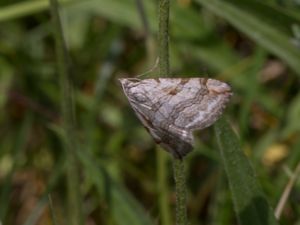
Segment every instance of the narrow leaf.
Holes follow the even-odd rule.
[[[237,217],[240,225],[273,225],[278,224],[274,216],[273,210],[269,205],[256,179],[254,171],[249,161],[241,149],[239,141],[227,121],[223,117],[215,124],[215,131],[217,138],[217,140],[225,170],[228,180]]]

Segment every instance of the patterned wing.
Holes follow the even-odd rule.
[[[143,80],[135,79],[120,79],[125,93],[132,107],[143,124],[155,140],[155,141],[161,145],[168,151],[172,153],[174,157],[181,158],[192,150],[193,142],[193,138],[192,131],[198,129],[202,129],[210,125],[218,119],[230,97],[232,95],[230,87],[226,84],[217,80],[202,78],[191,78],[187,79],[175,78],[160,78],[156,79],[147,79]]]

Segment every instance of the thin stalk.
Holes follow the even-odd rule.
[[[159,0],[159,29],[158,40],[159,62],[159,73],[160,77],[169,75],[169,18],[170,0]],[[175,184],[176,186],[176,225],[187,225],[186,206],[186,189],[185,182],[184,165],[183,161],[173,158]],[[163,182],[166,178],[166,170],[167,159],[163,153],[158,153],[158,170],[159,178],[159,182]],[[168,204],[164,198],[160,200],[166,202],[161,202],[161,210],[165,209],[163,204]],[[166,224],[163,219],[162,224]]]
[[[177,159],[173,159],[174,174],[176,189],[176,224],[179,225],[187,225],[187,214],[186,203],[187,205],[186,192],[185,176],[184,167],[184,161],[182,160]]]
[[[62,120],[62,124],[64,132],[64,146],[66,151],[67,159],[67,188],[68,194],[67,198],[68,208],[68,224],[75,225],[79,224],[83,224],[81,205],[81,201],[79,185],[79,172],[77,167],[78,163],[76,157],[76,152],[77,150],[75,130],[76,125],[75,120],[75,111],[73,93],[73,88],[70,75],[70,62],[62,27],[58,6],[57,0],[50,0],[51,12],[54,28],[54,33],[56,48],[57,60],[57,64],[60,81],[61,99]]]
[[[171,212],[169,203],[168,199],[169,195],[169,191],[167,177],[168,179],[167,168],[168,156],[166,152],[158,146],[157,147],[157,181],[158,185],[159,201],[159,206],[161,218],[161,224],[168,225],[169,225],[173,224],[171,218]]]
[[[169,4],[170,4],[169,0],[159,0],[159,23],[158,42],[159,64],[159,77],[163,76],[167,76],[169,73],[169,47],[168,43],[169,35],[168,31],[169,15]],[[166,153],[161,150],[160,147],[157,147],[157,172],[158,182],[159,200],[159,204],[161,215],[161,223],[165,225],[172,225],[171,217],[170,208],[168,200],[169,190],[168,192],[167,171],[167,165],[168,159]]]
[[[168,76],[169,74],[169,12],[170,4],[169,0],[159,0],[159,28],[158,39],[159,59],[159,75],[162,76]]]

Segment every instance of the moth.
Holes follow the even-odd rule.
[[[124,92],[128,99],[130,104],[141,122],[151,135],[157,144],[161,145],[164,149],[172,154],[176,158],[181,159],[192,150],[194,143],[193,131],[203,129],[213,124],[221,115],[227,103],[232,95],[231,89],[229,85],[218,80],[206,78],[167,78],[145,79],[141,80],[136,78],[121,78],[120,81]]]

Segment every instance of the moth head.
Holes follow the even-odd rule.
[[[212,79],[208,79],[206,85],[208,90],[212,92],[214,92],[220,94],[227,93],[231,93],[231,87],[227,84],[218,80]]]
[[[148,99],[147,99],[143,89],[139,88],[138,85],[140,81],[139,79],[135,78],[122,78],[118,80],[121,82],[124,91],[126,95],[130,102],[133,102],[138,103],[138,104],[143,106],[145,104],[150,100]]]

